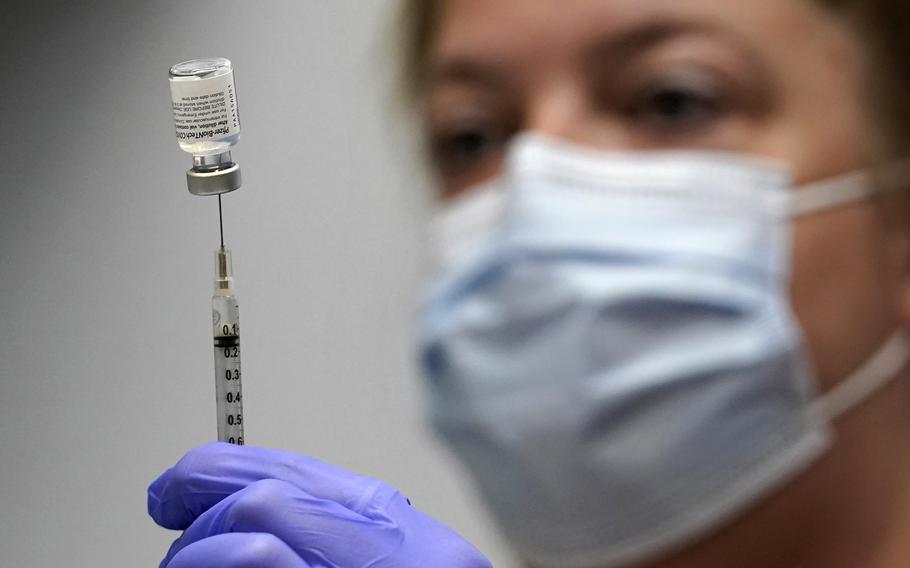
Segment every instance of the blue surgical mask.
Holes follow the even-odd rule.
[[[443,210],[432,226],[438,272],[422,309],[421,353],[432,397],[433,424],[469,468],[507,536],[525,558],[551,567],[617,566],[648,559],[706,534],[809,467],[832,443],[831,419],[859,403],[900,371],[910,355],[907,338],[898,332],[860,369],[823,398],[819,397],[802,335],[789,301],[793,217],[868,198],[873,190],[867,175],[859,174],[795,190],[785,169],[769,162],[731,154],[696,152],[611,154],[525,134],[512,145],[502,177]]]

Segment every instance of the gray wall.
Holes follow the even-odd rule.
[[[98,567],[155,566],[175,535],[154,526],[145,514],[146,485],[186,450],[214,437],[213,379],[209,316],[213,250],[217,245],[217,201],[188,194],[182,176],[189,163],[172,138],[166,70],[173,62],[197,56],[224,55],[235,62],[244,134],[235,156],[245,169],[245,188],[225,198],[226,237],[234,251],[243,325],[245,410],[248,442],[307,453],[397,485],[420,507],[451,525],[487,552],[498,567],[513,565],[456,464],[425,429],[421,408],[421,386],[413,368],[412,321],[420,271],[420,230],[427,202],[389,93],[391,72],[382,41],[391,2],[376,0],[332,0],[148,2],[107,0],[92,2],[4,2],[0,11],[0,388],[0,565],[23,567],[86,566]]]

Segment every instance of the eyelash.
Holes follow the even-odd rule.
[[[472,170],[480,167],[493,156],[501,152],[511,133],[487,120],[475,120],[452,124],[432,134],[431,147],[434,160],[443,176],[456,176],[471,172]]]
[[[648,80],[623,94],[614,92],[605,104],[606,112],[618,112],[633,129],[647,136],[653,145],[682,143],[685,137],[706,133],[730,111],[727,90],[720,80],[702,72],[688,70],[683,73],[677,70]],[[431,153],[438,171],[444,179],[469,178],[501,156],[511,135],[520,130],[521,125],[507,126],[498,117],[478,111],[477,116],[438,122],[430,136]]]
[[[657,79],[634,92],[627,104],[623,106],[623,112],[641,128],[656,135],[673,137],[693,134],[694,132],[706,130],[715,124],[726,112],[726,102],[721,88],[713,79],[701,77],[670,77]]]

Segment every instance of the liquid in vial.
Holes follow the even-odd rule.
[[[208,58],[187,61],[174,65],[169,72],[172,103],[177,140],[182,150],[196,157],[212,156],[228,152],[239,139],[241,130],[237,104],[237,97],[231,60],[223,58]]]

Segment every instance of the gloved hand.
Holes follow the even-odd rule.
[[[357,475],[314,459],[282,451],[215,443],[192,450],[150,485],[148,492],[148,514],[164,528],[184,530],[160,564],[161,568],[434,568],[493,568],[475,548],[450,529],[414,509],[398,491],[383,482]]]

